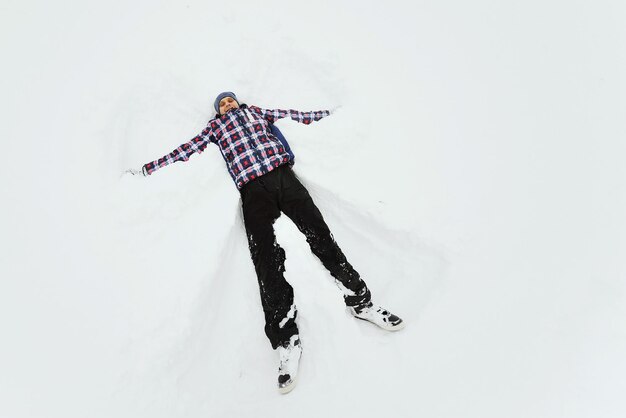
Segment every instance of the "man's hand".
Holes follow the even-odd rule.
[[[341,108],[342,108],[342,105],[337,105],[339,106],[336,106],[330,110],[330,113],[331,115],[335,113],[335,112]]]
[[[144,169],[144,167],[143,166],[140,170],[132,169],[128,169],[123,172],[123,174],[128,174],[133,175],[144,176],[144,178],[147,174]]]

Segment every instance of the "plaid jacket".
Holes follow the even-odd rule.
[[[209,143],[216,143],[226,163],[227,168],[236,186],[239,190],[248,182],[271,171],[278,166],[288,163],[293,163],[293,156],[285,146],[272,132],[269,126],[279,119],[288,117],[300,123],[309,124],[331,114],[328,110],[305,112],[301,112],[294,110],[269,110],[243,104],[239,108],[228,111],[225,115],[217,116],[209,121],[207,126],[201,133],[163,157],[148,163],[143,166],[144,173],[149,175],[159,169],[177,161],[187,161],[192,154],[204,152]]]

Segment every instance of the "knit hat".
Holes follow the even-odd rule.
[[[223,92],[219,94],[215,100],[214,105],[215,110],[218,114],[220,113],[219,106],[221,100],[226,97],[231,97],[237,101],[238,104],[239,102],[236,96],[233,92]]]

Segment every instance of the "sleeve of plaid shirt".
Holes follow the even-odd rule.
[[[201,153],[205,150],[209,143],[210,129],[208,127],[198,135],[189,141],[181,145],[168,154],[154,161],[148,163],[143,166],[143,170],[149,175],[161,168],[178,161],[187,161],[192,154],[197,153]]]
[[[273,124],[277,120],[287,117],[289,117],[293,120],[305,124],[309,124],[314,121],[318,121],[324,117],[330,115],[330,111],[326,110],[317,111],[303,112],[291,109],[290,110],[274,109],[272,110],[259,108],[255,106],[250,106],[255,110],[261,114],[264,119]]]

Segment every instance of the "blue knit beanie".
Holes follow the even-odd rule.
[[[222,99],[226,97],[231,97],[237,101],[238,104],[239,102],[236,96],[233,92],[223,92],[219,94],[215,100],[214,105],[215,110],[219,115],[220,111],[219,108],[219,104]]]

